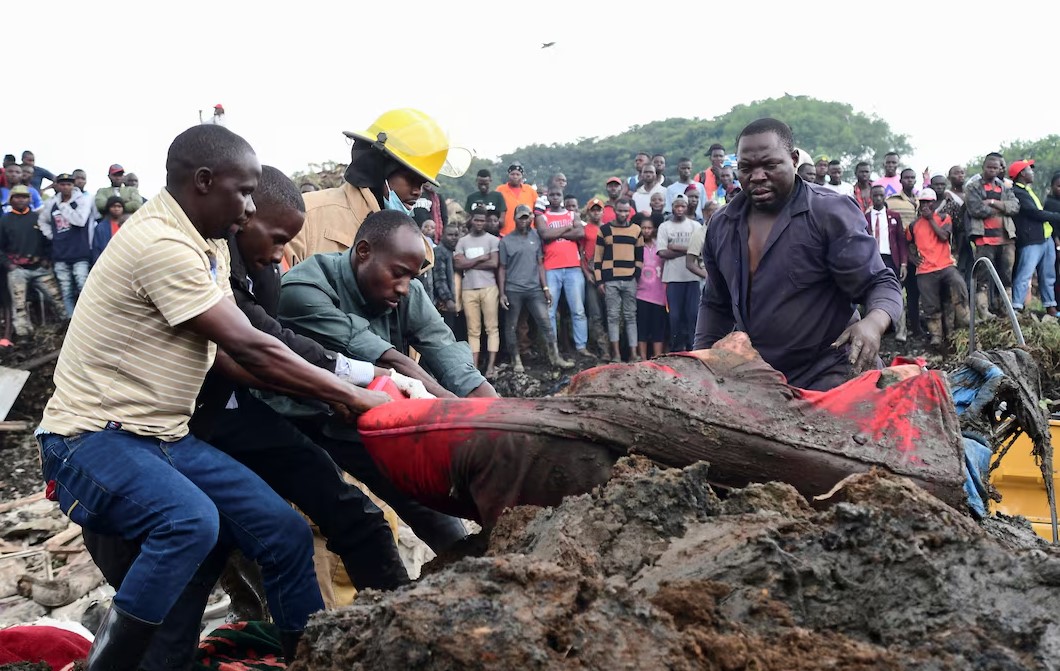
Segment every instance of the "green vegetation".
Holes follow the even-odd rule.
[[[849,104],[819,100],[805,96],[785,96],[737,106],[725,114],[709,120],[673,118],[633,127],[623,133],[611,137],[582,139],[576,142],[559,144],[533,144],[503,155],[495,162],[476,158],[467,173],[459,179],[441,178],[442,192],[460,202],[475,189],[475,173],[483,167],[492,171],[494,187],[506,180],[505,168],[513,160],[518,160],[527,168],[527,182],[544,185],[554,173],[563,171],[568,179],[568,191],[578,196],[581,202],[594,195],[603,195],[603,182],[611,175],[630,176],[635,152],[663,153],[667,158],[667,174],[674,175],[679,157],[691,158],[696,172],[710,165],[704,153],[711,144],[719,142],[730,152],[734,152],[736,136],[742,128],[757,118],[770,116],[784,120],[793,128],[797,145],[814,155],[823,154],[842,161],[851,179],[854,165],[861,160],[869,160],[881,171],[883,155],[891,149],[907,155],[911,148],[905,135],[895,133],[884,120],[854,111]]]

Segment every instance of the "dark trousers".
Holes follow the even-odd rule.
[[[691,351],[695,332],[700,290],[700,282],[696,280],[687,282],[673,282],[666,284],[666,291],[671,330],[671,352]]]
[[[1005,293],[1010,294],[1011,290],[1013,269],[1015,262],[1015,245],[1010,243],[999,245],[983,245],[975,247],[975,259],[986,257],[991,260],[1002,283],[1005,288]],[[976,271],[976,290],[978,294],[988,294],[990,298],[990,307],[992,311],[999,312],[1003,309],[1004,303],[987,269],[980,267]]]
[[[925,319],[929,320],[940,317],[943,307],[943,291],[948,292],[949,299],[955,303],[963,304],[967,303],[967,288],[962,277],[954,265],[937,271],[917,275],[917,281],[920,291],[920,298]]]
[[[518,353],[518,343],[516,335],[516,327],[524,307],[534,321],[539,333],[544,334],[546,345],[550,346],[555,343],[555,335],[552,331],[544,292],[540,289],[528,291],[519,291],[505,290],[509,305],[505,319],[504,336],[508,350],[513,357]]]
[[[401,519],[411,527],[416,536],[423,540],[434,552],[440,553],[468,535],[460,519],[437,512],[424,506],[398,490],[380,471],[353,429],[343,426],[336,431],[334,426],[314,418],[298,421],[297,426],[315,443],[326,450],[337,465],[365,485],[378,497],[391,506]]]
[[[920,320],[920,293],[917,281],[916,267],[911,261],[907,265],[907,277],[905,282],[906,294],[907,299],[906,304],[908,319],[908,324],[910,333],[918,335],[922,334],[922,328]]]

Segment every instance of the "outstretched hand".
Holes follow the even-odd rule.
[[[849,362],[855,375],[859,375],[873,365],[879,352],[881,336],[890,324],[890,318],[883,310],[873,309],[862,319],[849,326],[832,344],[833,349],[846,345],[850,346]]]

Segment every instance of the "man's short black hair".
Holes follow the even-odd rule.
[[[616,205],[619,205],[624,204],[632,206],[632,202],[630,198],[623,197],[616,200]]]
[[[1004,158],[1002,154],[998,152],[990,152],[984,157],[984,162],[989,159],[994,158],[998,160],[1003,162]]]
[[[1060,171],[1055,171],[1052,175],[1050,179],[1050,185],[1055,184],[1059,179],[1060,181]]]
[[[112,206],[116,204],[121,205],[124,211],[125,208],[123,199],[119,196],[110,196],[107,200],[104,209],[105,212],[109,210]]]
[[[491,178],[491,174],[489,170],[487,169],[480,169],[477,173],[477,177],[482,178]]]
[[[30,150],[24,150],[21,156],[24,161],[27,155],[34,156],[36,155]]]
[[[281,171],[273,166],[263,165],[261,178],[256,189],[253,194],[254,201],[259,209],[275,207],[294,209],[302,213],[305,213],[305,203],[300,191],[293,181]]]
[[[678,164],[686,162],[691,163],[691,159],[687,157],[682,157],[678,159]]]
[[[841,161],[834,159],[829,161],[828,165],[831,166],[837,166],[841,165]]]
[[[3,158],[3,165],[5,166],[16,163],[18,162],[13,154],[6,154]]]
[[[737,138],[737,145],[742,137],[766,133],[772,133],[776,135],[780,141],[781,145],[786,151],[790,152],[794,150],[794,143],[791,129],[788,125],[781,121],[771,118],[763,118],[752,122],[743,129]]]
[[[884,192],[886,191],[886,187],[884,185],[880,184],[875,184],[870,187],[870,193],[875,190],[878,189],[883,190]]]
[[[487,209],[485,207],[480,205],[472,210],[470,216],[472,217],[478,215],[482,215],[480,216],[486,217],[488,213]]]
[[[190,180],[197,169],[205,167],[216,173],[228,167],[242,159],[245,154],[255,152],[245,139],[224,127],[217,125],[196,125],[178,135],[169,146],[166,164],[167,176],[167,184],[180,184]]]
[[[891,156],[900,157],[899,153],[895,151],[891,150],[893,151],[888,151],[884,156],[884,158]]]
[[[665,155],[662,153],[655,153],[652,157],[653,159],[657,157],[660,157],[665,158]]]
[[[573,194],[564,194],[563,196],[563,200],[565,201],[571,199],[577,200],[577,196]]]
[[[85,173],[87,176],[87,174],[84,169],[78,168],[79,169],[75,169],[70,173],[72,174],[81,173]]]
[[[855,167],[855,171],[859,170],[862,167],[869,167],[871,170],[871,165],[869,162],[865,161],[860,161]]]
[[[642,155],[651,158],[651,154],[648,152],[644,151],[640,151],[634,156],[640,156]]]
[[[906,168],[902,170],[901,170],[899,174],[900,178],[902,178],[906,172],[911,172],[915,175],[916,175],[916,171],[914,169],[910,168]]]
[[[389,242],[400,228],[407,227],[421,235],[420,228],[410,216],[395,210],[381,210],[367,216],[358,229],[354,242],[355,245],[363,240],[367,241],[376,250]]]
[[[724,152],[725,148],[719,143],[713,143],[709,148],[707,154],[712,154],[716,150],[720,150]]]

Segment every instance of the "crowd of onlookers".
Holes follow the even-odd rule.
[[[439,197],[434,191],[413,213],[436,248],[436,266],[421,279],[455,332],[467,336],[477,360],[484,329],[488,373],[503,345],[517,370],[522,370],[521,353],[529,347],[527,315],[533,320],[554,365],[567,366],[556,346],[558,338],[579,358],[632,361],[692,346],[702,288],[707,279],[700,256],[710,217],[741,193],[736,157],[717,144],[708,151],[710,166],[696,172],[691,159],[681,158],[669,174],[665,155],[636,154],[633,176],[608,178],[602,186],[607,196],[581,203],[566,191],[567,177],[558,172],[540,189],[524,183],[524,167],[517,162],[508,166],[506,182],[494,188],[489,170],[478,171],[476,192],[469,194],[462,206],[449,198],[449,208],[436,207]],[[1056,319],[1057,243],[1060,229],[1060,173],[1051,176],[1049,197],[1041,201],[1031,187],[1035,180],[1033,161],[1019,160],[1007,165],[1002,155],[991,152],[971,178],[962,166],[954,166],[945,174],[902,168],[899,154],[887,153],[879,175],[868,161],[855,164],[853,182],[845,182],[842,162],[799,150],[797,172],[806,184],[850,196],[864,213],[866,230],[878,240],[881,256],[905,287],[906,313],[894,329],[898,342],[926,332],[934,345],[970,319],[967,281],[977,258],[990,258],[1016,310],[1025,309],[1035,277],[1046,323]],[[987,269],[976,268],[976,316],[990,319],[1004,308]]]
[[[5,155],[0,173],[0,262],[4,271],[0,276],[0,347],[11,347],[13,335],[26,339],[34,330],[28,307],[35,303],[52,310],[57,319],[69,319],[93,264],[127,217],[146,201],[139,193],[137,176],[116,163],[108,168],[109,186],[99,188],[92,197],[87,190],[87,173],[82,168],[56,174],[36,164],[34,154],[27,150],[22,153],[20,164],[12,154]]]
[[[467,338],[477,363],[484,345],[486,374],[491,374],[503,347],[517,371],[523,370],[522,357],[537,337],[554,366],[571,367],[560,349],[584,359],[635,360],[692,346],[703,283],[707,281],[700,255],[709,218],[741,193],[737,160],[719,144],[708,150],[709,166],[696,172],[692,159],[681,157],[672,173],[663,154],[637,153],[632,176],[610,176],[602,186],[606,196],[581,203],[566,191],[567,177],[559,172],[540,188],[524,183],[525,169],[517,161],[508,166],[506,181],[494,188],[491,172],[482,169],[476,176],[477,189],[460,204],[427,185],[413,214],[435,249],[435,266],[419,279],[456,335]],[[1041,201],[1034,191],[1034,161],[1018,160],[1007,165],[1002,155],[991,152],[972,177],[959,165],[942,175],[901,167],[897,153],[886,154],[878,176],[868,161],[855,164],[853,182],[845,182],[842,162],[800,151],[797,172],[805,183],[851,197],[865,213],[867,231],[878,241],[882,258],[906,287],[906,315],[895,328],[897,340],[926,331],[934,343],[969,319],[967,285],[976,258],[990,258],[1017,310],[1026,306],[1034,278],[1048,322],[1056,315],[1057,242],[1060,230],[1060,174],[1051,175],[1049,196]],[[36,165],[33,152],[25,151],[21,163],[6,155],[0,181],[0,263],[4,264],[0,345],[10,344],[12,335],[27,336],[33,328],[27,303],[48,304],[60,319],[71,315],[90,268],[125,219],[143,203],[136,176],[115,163],[108,168],[108,184],[89,196],[84,169],[56,174]],[[977,316],[991,318],[1003,308],[986,270],[978,268],[975,304]]]

